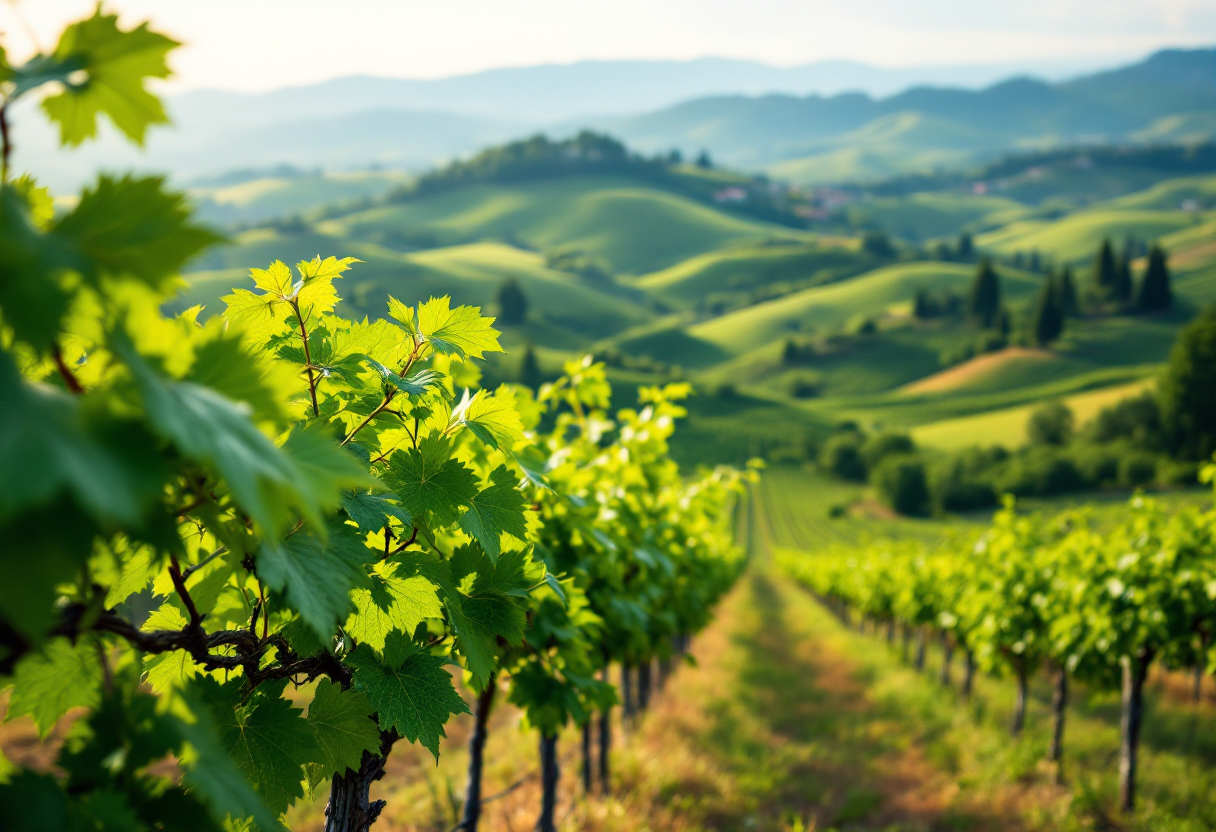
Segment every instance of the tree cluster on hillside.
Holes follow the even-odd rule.
[[[1062,402],[1050,402],[1033,411],[1026,426],[1026,444],[1011,451],[999,446],[940,453],[923,452],[906,435],[883,433],[869,435],[854,423],[847,423],[810,452],[822,471],[850,482],[869,482],[889,506],[905,513],[964,511],[994,506],[1001,495],[1042,496],[1096,489],[1193,484],[1199,462],[1216,453],[1216,309],[1214,305],[1181,330],[1156,393],[1146,392],[1108,406],[1086,425],[1078,429],[1073,413]],[[890,455],[901,457],[901,464],[881,465]]]
[[[1148,247],[1133,238],[1128,238],[1118,254],[1109,239],[1104,239],[1094,259],[1089,290],[1089,300],[1094,309],[1148,313],[1168,310],[1172,304],[1171,280],[1167,263],[1168,255],[1158,243]],[[1132,261],[1146,254],[1148,259],[1146,267],[1138,285],[1133,276]]]

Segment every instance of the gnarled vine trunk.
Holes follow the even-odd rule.
[[[601,793],[608,794],[610,790],[610,754],[612,741],[611,724],[611,707],[605,707],[599,714],[599,773]],[[602,678],[606,683],[609,678],[609,672],[606,666],[602,673]]]
[[[540,740],[541,782],[542,789],[541,812],[535,826],[535,832],[556,832],[555,817],[558,781],[560,776],[556,735],[550,736],[542,735]]]
[[[651,691],[652,667],[651,661],[647,660],[638,665],[637,670],[637,707],[639,712],[645,712],[649,707]]]
[[[1133,812],[1135,801],[1135,782],[1137,770],[1139,734],[1143,717],[1143,688],[1150,660],[1145,658],[1126,658],[1123,663],[1122,683],[1121,745],[1119,770],[1120,802],[1121,810],[1126,813]]]
[[[1017,684],[1015,706],[1011,732],[1014,737],[1019,737],[1024,727],[1028,695],[1028,686],[1027,669],[1024,662],[1019,661],[1016,666]]]
[[[581,772],[584,793],[590,795],[593,790],[593,733],[592,721],[589,719],[582,727],[581,743],[582,747]]]
[[[905,664],[909,662],[910,658],[910,654],[911,628],[905,624],[901,628],[901,637],[902,659]]]
[[[951,683],[951,666],[953,655],[954,645],[947,633],[943,633],[941,637],[943,656],[939,679],[940,683],[944,686],[949,686]]]
[[[962,684],[961,691],[965,699],[969,699],[972,694],[975,670],[975,659],[974,654],[970,648],[965,648],[964,657],[964,676]]]
[[[633,674],[631,666],[626,662],[622,662],[620,668],[620,675],[621,681],[620,688],[622,703],[622,723],[626,724],[632,720],[635,710],[633,691]]]
[[[925,626],[917,627],[917,635],[916,650],[914,666],[918,672],[924,669],[926,650],[926,637]]]
[[[1067,669],[1062,665],[1056,669],[1056,674],[1052,700],[1053,726],[1052,740],[1049,752],[1049,761],[1059,764],[1062,762],[1064,729],[1068,695],[1068,678]]]
[[[393,745],[401,737],[394,731],[382,731],[379,755],[364,751],[359,771],[349,770],[344,774],[336,775],[331,782],[330,797],[325,811],[326,819],[325,832],[366,832],[379,816],[385,805],[385,800],[370,801],[370,786],[385,775],[384,765]]]
[[[495,678],[492,673],[485,689],[476,700],[473,729],[469,741],[469,757],[464,805],[460,827],[464,832],[476,832],[481,813],[481,796],[482,776],[484,768],[484,748],[486,743],[488,719],[491,711],[496,690]]]

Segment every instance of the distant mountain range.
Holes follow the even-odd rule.
[[[734,60],[588,62],[493,71],[432,81],[355,77],[257,95],[210,91],[187,92],[169,101],[176,128],[154,132],[144,153],[132,152],[112,136],[70,154],[52,152],[54,137],[42,118],[27,108],[17,113],[17,161],[57,188],[72,187],[101,167],[163,170],[183,181],[235,169],[294,165],[301,168],[362,169],[378,166],[417,171],[495,143],[542,130],[559,136],[587,127],[610,131],[644,152],[706,149],[723,163],[810,183],[861,179],[970,161],[1012,148],[1077,142],[1176,141],[1216,136],[1216,50],[1162,51],[1139,63],[1070,80],[1052,82],[1022,78],[991,83],[1009,75],[1011,66],[965,67],[892,70],[846,62],[825,62],[787,69]],[[1043,74],[1067,75],[1068,65],[1054,65]]]

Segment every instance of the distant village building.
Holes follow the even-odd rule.
[[[747,191],[739,187],[728,187],[719,190],[714,193],[714,200],[718,203],[739,203],[748,201],[748,195]]]

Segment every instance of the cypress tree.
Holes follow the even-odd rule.
[[[1134,257],[1134,241],[1129,238],[1126,242],[1121,256],[1116,263],[1115,283],[1113,289],[1113,298],[1120,303],[1127,303],[1132,300],[1133,292],[1133,284],[1131,268],[1131,262]]]
[[[963,232],[960,236],[958,241],[957,252],[958,259],[963,260],[969,260],[974,254],[973,240],[971,234],[967,232]]]
[[[1117,276],[1117,268],[1112,247],[1108,239],[1104,239],[1098,254],[1095,259],[1092,282],[1095,297],[1101,300],[1105,300],[1113,297]]]
[[[799,363],[800,357],[800,351],[797,344],[791,339],[787,339],[783,346],[781,360],[783,365],[791,366]]]
[[[979,265],[971,289],[968,305],[968,317],[975,323],[985,329],[992,328],[998,321],[1001,305],[1001,293],[999,279],[988,258],[984,258]]]
[[[1058,279],[1058,295],[1062,312],[1067,317],[1072,317],[1077,315],[1079,311],[1079,304],[1071,265],[1064,265]]]
[[[520,382],[525,386],[534,390],[538,389],[543,379],[542,372],[532,344],[528,342],[521,361],[520,376]]]
[[[496,295],[496,302],[499,315],[498,320],[505,325],[516,325],[524,323],[527,313],[528,301],[522,289],[514,278],[508,278],[498,288]]]
[[[924,320],[932,316],[932,303],[929,297],[928,292],[924,289],[918,289],[914,295],[913,308],[913,316],[918,319]]]
[[[1054,280],[1048,279],[1044,283],[1036,303],[1034,318],[1034,332],[1037,343],[1042,346],[1047,346],[1056,340],[1063,331],[1065,318],[1060,299],[1058,288]]]
[[[1158,311],[1168,309],[1172,304],[1171,280],[1167,263],[1167,253],[1157,244],[1153,244],[1148,256],[1148,264],[1139,290],[1138,305],[1142,311]]]

